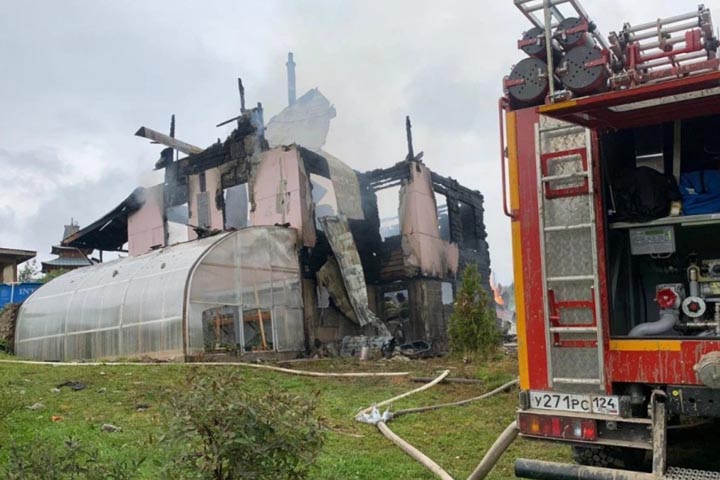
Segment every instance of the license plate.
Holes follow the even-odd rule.
[[[530,391],[530,398],[531,408],[538,409],[600,414],[609,415],[620,415],[619,406],[619,396],[603,396],[576,394],[569,394],[538,391]]]

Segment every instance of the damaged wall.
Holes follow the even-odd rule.
[[[214,230],[224,230],[221,178],[220,172],[218,168],[209,168],[209,169],[194,175],[189,175],[188,180],[188,197],[189,217],[188,221],[189,225]],[[197,238],[197,234],[192,227],[189,227],[189,240]]]
[[[165,229],[164,212],[163,185],[158,185],[145,189],[143,197],[144,202],[138,210],[129,214],[127,223],[128,237],[128,251],[131,256],[139,255],[148,252],[154,248],[160,247],[165,245]]]
[[[460,185],[458,181],[451,178],[443,177],[432,171],[433,190],[446,197],[447,201],[451,241],[458,244],[460,252],[459,267],[458,272],[461,273],[467,264],[472,263],[476,264],[482,279],[482,284],[488,293],[489,298],[493,298],[490,287],[490,278],[491,270],[489,248],[484,220],[484,196],[479,192]]]
[[[406,264],[410,266],[417,267],[423,275],[438,278],[449,278],[456,276],[459,259],[459,251],[457,245],[448,243],[440,238],[440,234],[437,213],[437,206],[433,190],[430,171],[422,164],[416,162],[410,168],[410,180],[401,188],[399,213],[402,238],[402,248]]]
[[[428,279],[413,279],[408,284],[408,288],[410,312],[410,318],[409,327],[406,332],[406,341],[422,340],[429,341],[436,352],[440,353],[448,351],[448,338],[447,331],[449,319],[452,312],[452,304],[443,303],[443,281]]]
[[[253,185],[255,208],[251,213],[251,221],[253,225],[288,225],[298,230],[301,234],[303,245],[310,247],[315,245],[316,239],[312,201],[309,189],[309,181],[296,147],[279,147],[262,153],[262,159],[257,169]]]

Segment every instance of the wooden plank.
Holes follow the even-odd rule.
[[[172,148],[188,155],[197,154],[203,151],[204,149],[179,140],[146,127],[141,127],[134,135],[145,138],[146,138]]]

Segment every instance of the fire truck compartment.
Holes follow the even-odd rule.
[[[606,276],[609,298],[610,333],[612,337],[720,338],[720,241],[720,182],[716,191],[712,181],[720,170],[720,114],[616,130],[599,130],[600,162],[604,211],[606,216],[607,255]],[[703,214],[685,214],[696,202],[696,198],[702,201]],[[676,187],[694,178],[700,179],[695,189]]]

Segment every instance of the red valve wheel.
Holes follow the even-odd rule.
[[[672,289],[668,288],[664,288],[657,292],[656,299],[659,306],[664,309],[673,308],[677,305],[678,297],[676,293]]]

